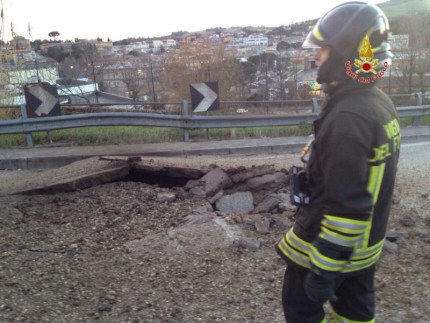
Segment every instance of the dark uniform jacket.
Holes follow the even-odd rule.
[[[390,209],[400,147],[400,131],[397,113],[390,99],[375,86],[340,85],[331,90],[320,115],[314,122],[314,141],[306,168],[307,176],[307,187],[310,192],[310,205],[300,208],[295,217],[295,224],[285,235],[277,245],[277,251],[283,257],[301,266],[309,268],[315,266],[324,271],[345,273],[358,271],[371,266],[376,262],[382,250]],[[348,253],[326,251],[316,247],[315,240],[323,241],[338,251],[346,250]]]

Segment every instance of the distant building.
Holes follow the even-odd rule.
[[[164,46],[164,44],[162,40],[153,40],[152,43],[152,48],[155,48],[153,49],[157,50]]]
[[[393,33],[391,32],[389,32],[388,37],[388,42],[390,45],[392,50],[404,50],[409,48],[409,35],[393,35]]]
[[[95,42],[94,44],[98,53],[103,57],[104,56],[110,56],[112,53],[113,43],[111,42]]]
[[[268,45],[268,37],[261,35],[249,35],[245,40],[246,45],[251,46],[256,46],[267,47]]]
[[[167,39],[163,41],[164,47],[167,48],[176,47],[177,45],[177,44],[176,40],[172,39]]]

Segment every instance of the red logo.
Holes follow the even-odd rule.
[[[354,71],[352,70],[352,66],[350,61],[346,62],[346,73],[348,76],[361,83],[370,83],[375,81],[381,78],[385,72],[388,66],[388,62],[384,62],[384,66],[381,72],[378,73],[374,68],[379,65],[378,59],[373,59],[373,54],[367,34],[363,42],[359,55],[361,59],[355,59],[354,64],[358,69]],[[375,74],[370,77],[364,77],[366,76],[359,77],[359,73],[370,73]]]

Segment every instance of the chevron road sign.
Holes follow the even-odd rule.
[[[193,112],[203,112],[211,110],[215,110],[219,109],[218,84],[218,82],[207,82],[201,83],[190,84],[190,88],[192,105]]]
[[[45,116],[56,116],[60,115],[60,106],[58,98],[57,90],[56,86],[46,82],[41,82],[39,83],[29,83],[24,86],[24,91],[26,103],[27,116],[30,118]]]

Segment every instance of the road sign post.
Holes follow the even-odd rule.
[[[190,91],[191,95],[192,107],[193,112],[206,112],[206,116],[208,111],[213,110],[218,110],[219,108],[218,83],[219,82],[206,82],[204,83],[196,83],[190,85]],[[206,138],[209,138],[209,128],[206,128]]]
[[[185,100],[183,102],[183,112],[184,116],[188,116],[189,115],[188,110],[188,102],[189,101]],[[187,142],[189,141],[189,130],[186,128],[184,128],[184,141]]]
[[[56,85],[52,85],[47,82],[39,82],[35,83],[27,83],[24,87],[24,92],[26,104],[21,106],[21,112],[23,119],[50,116],[59,116],[61,112]],[[26,133],[26,139],[28,147],[33,145],[32,134],[31,133]],[[47,136],[50,142],[51,141],[49,131],[47,131]]]
[[[32,133],[30,132],[26,132],[25,134],[26,138],[27,146],[31,147],[33,146],[33,142]],[[24,122],[27,118],[27,113],[26,106],[23,104],[22,103],[20,107],[21,113],[21,117]]]

